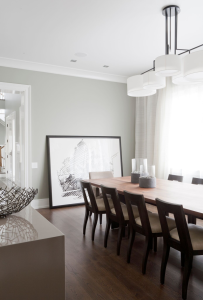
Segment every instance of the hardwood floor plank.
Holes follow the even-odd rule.
[[[163,245],[162,238],[158,238],[157,249],[157,253],[150,251],[149,257],[147,265],[146,275],[142,275],[141,269],[143,252],[145,240],[143,236],[136,234],[135,241],[132,252],[131,263],[127,264],[126,259],[128,243],[127,237],[122,238],[121,251],[120,257],[116,255],[116,248],[118,229],[110,230],[107,248],[104,248],[103,243],[106,221],[104,216],[102,225],[98,224],[95,233],[95,242],[91,241],[91,233],[93,216],[88,218],[88,220],[85,237],[83,236],[82,231],[85,210],[83,206],[74,207],[54,209],[40,209],[39,212],[65,234],[66,278],[66,299],[69,300],[131,300],[151,300],[155,299],[172,300],[181,300],[182,273],[180,258],[180,253],[171,248],[171,250],[166,271],[166,278],[164,286],[160,285],[159,279]],[[193,267],[188,287],[188,300],[203,300],[203,290],[202,286],[203,274],[203,257],[194,257]],[[149,205],[148,209],[156,213],[156,207]],[[198,225],[203,225],[202,221],[198,219]]]

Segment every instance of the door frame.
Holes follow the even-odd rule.
[[[25,180],[24,184],[25,188],[32,187],[32,179],[31,158],[31,109],[31,86],[29,85],[25,85],[12,83],[0,82],[0,89],[5,90],[13,91],[24,92],[24,98],[25,118],[25,126],[24,131],[25,143],[25,147],[24,151],[25,155],[25,168],[24,172],[25,172],[24,176]]]

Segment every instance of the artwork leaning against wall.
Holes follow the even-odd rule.
[[[122,177],[122,171],[121,142],[120,137],[100,137],[54,136],[47,136],[47,140],[49,165],[49,180],[50,202],[51,207],[63,206],[80,204],[84,202],[80,185],[80,181],[83,179],[89,179],[89,172],[110,171],[112,172],[114,177]]]

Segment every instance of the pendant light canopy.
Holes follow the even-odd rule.
[[[156,91],[155,89],[147,90],[149,89],[144,89],[143,84],[143,75],[134,75],[136,76],[129,77],[127,80],[127,92],[128,96],[135,97],[143,97],[152,95],[156,93]]]
[[[203,81],[203,50],[199,51],[197,51],[187,55],[184,60],[184,74],[186,79],[190,81]]]
[[[176,74],[180,73],[181,69],[181,59],[178,55],[172,54],[167,54],[169,55],[165,55],[157,57],[155,61],[155,73],[157,76],[161,76],[165,77],[172,76]]]
[[[143,79],[143,85],[144,89],[160,89],[165,87],[166,85],[166,79],[164,77],[160,77],[156,76],[154,71],[150,71],[145,73],[144,72]]]

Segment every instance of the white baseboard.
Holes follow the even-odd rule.
[[[46,199],[35,199],[31,202],[31,206],[35,209],[48,208],[49,208],[49,198],[44,198]]]

